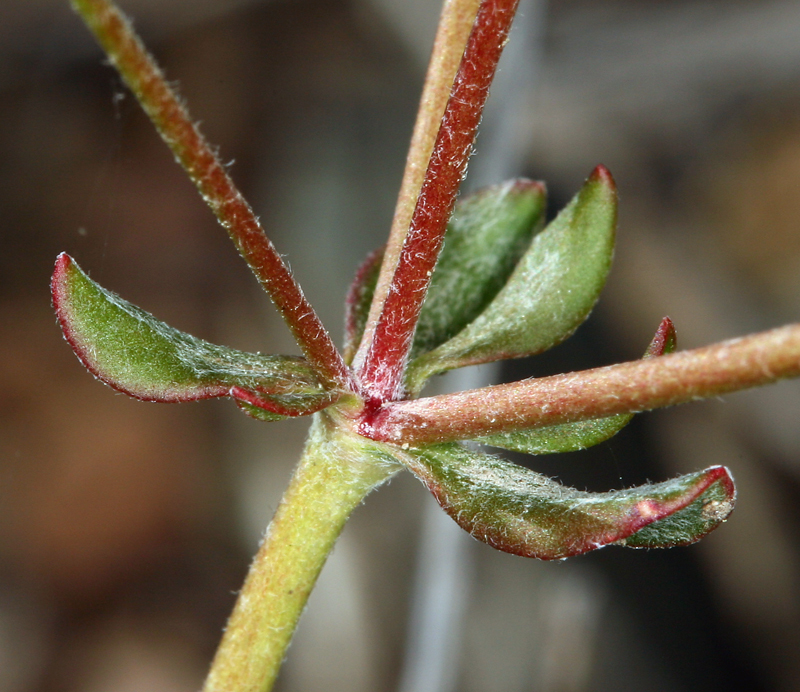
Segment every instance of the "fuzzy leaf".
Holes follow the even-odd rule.
[[[597,167],[578,194],[547,228],[536,236],[505,285],[481,314],[453,338],[409,364],[408,389],[416,393],[430,376],[454,368],[498,360],[536,354],[554,346],[571,334],[586,318],[594,305],[605,282],[612,259],[616,222],[616,189],[610,174],[605,168]]]
[[[496,457],[469,450],[456,442],[406,450],[397,454],[429,489],[446,512],[463,528],[476,538],[504,552],[542,559],[561,559],[615,543],[636,547],[670,547],[695,542],[722,523],[733,509],[735,498],[733,481],[727,469],[718,466],[661,483],[604,493],[590,493],[563,486],[549,478]]]
[[[653,522],[629,537],[618,541],[619,545],[635,548],[654,548],[687,545],[697,541],[725,521],[735,506],[736,493],[732,478],[726,468],[717,466],[705,471],[719,474],[719,482],[714,482],[696,499],[682,509],[658,521]]]
[[[582,450],[608,440],[615,435],[631,421],[635,414],[619,414],[614,416],[526,430],[498,433],[478,438],[474,441],[490,446],[530,454],[543,454],[567,452]],[[676,345],[676,337],[673,322],[666,316],[662,321],[643,357],[645,359],[674,352]]]
[[[601,443],[613,437],[631,421],[634,414],[619,414],[614,416],[526,430],[498,433],[475,439],[480,444],[512,451],[535,455],[569,452],[583,450]]]
[[[343,356],[347,364],[351,363],[356,353],[364,332],[380,270],[385,248],[381,248],[370,253],[360,266],[348,291],[345,306],[345,342]]]
[[[416,328],[411,358],[431,350],[454,336],[479,315],[503,287],[534,235],[543,225],[546,202],[546,191],[542,183],[519,179],[483,189],[467,197],[458,203],[447,229],[444,242]]]
[[[53,302],[64,335],[81,361],[96,377],[118,390],[143,400],[167,402],[188,401],[230,395],[233,388],[239,397],[256,397],[254,404],[283,415],[303,415],[328,405],[335,397],[323,389],[314,372],[302,358],[287,356],[270,356],[248,353],[212,344],[172,328],[146,312],[101,287],[87,276],[69,256],[64,253],[58,257],[52,281]]]
[[[546,203],[546,193],[543,183],[518,179],[482,189],[458,202],[447,228],[445,239],[417,325],[412,352],[412,357],[430,350],[452,337],[477,316],[502,288],[535,232],[541,227]],[[352,361],[364,331],[384,252],[383,248],[370,254],[357,271],[346,298],[346,332],[344,356],[347,363]]]

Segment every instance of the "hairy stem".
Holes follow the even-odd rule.
[[[777,380],[800,375],[800,323],[698,349],[595,369],[523,381],[453,394],[388,404],[362,426],[362,434],[381,441],[414,445],[473,438],[488,433],[538,427],[663,407],[771,383]]]
[[[375,460],[360,453],[352,436],[339,430],[322,414],[318,414],[299,465],[271,523],[239,596],[202,692],[266,692],[272,688],[301,613],[325,561],[350,514],[370,491],[398,470],[400,466]]]
[[[186,109],[169,86],[160,70],[135,33],[126,18],[110,0],[72,0],[73,6],[83,18],[175,156],[231,238],[288,325],[305,356],[328,385],[352,389],[351,376],[333,342],[286,265],[260,225],[251,208],[236,187],[220,161],[192,121]]]
[[[420,310],[426,294],[460,185],[464,175],[488,92],[514,16],[518,0],[483,0],[479,9],[445,109],[422,186],[389,288],[360,373],[362,383],[371,398],[384,401],[400,398],[402,374],[411,345]]]
[[[369,344],[389,289],[422,185],[437,135],[454,80],[479,8],[480,0],[446,0],[443,7],[424,84],[388,242],[386,247],[366,329],[362,341],[362,347]],[[356,356],[355,363],[362,362],[365,352]]]

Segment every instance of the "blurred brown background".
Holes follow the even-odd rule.
[[[295,352],[288,332],[80,22],[61,0],[0,0],[0,690],[7,692],[172,692],[197,690],[251,556],[297,458],[306,423],[264,424],[243,417],[229,402],[158,406],[129,400],[92,380],[62,341],[49,305],[48,280],[56,254],[66,249],[101,283],[183,330],[250,351]],[[788,384],[640,417],[616,438],[584,454],[518,460],[584,489],[600,490],[659,479],[718,463],[729,464],[739,484],[740,504],[729,523],[696,547],[648,552],[611,548],[561,564],[537,563],[494,552],[451,527],[419,484],[406,474],[368,499],[347,528],[310,603],[278,686],[280,691],[518,692],[800,690],[800,513],[800,385]],[[520,174],[548,181],[552,211],[564,205],[596,163],[608,165],[618,181],[621,200],[619,247],[610,283],[596,311],[573,339],[543,357],[509,365],[501,375],[515,379],[639,357],[663,314],[676,321],[680,347],[687,348],[800,319],[800,4],[793,0],[524,1],[471,169],[471,187]],[[123,4],[223,156],[331,330],[339,337],[344,292],[356,266],[386,235],[439,6],[434,0],[129,0]]]

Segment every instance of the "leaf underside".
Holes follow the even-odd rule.
[[[96,377],[118,390],[143,400],[166,402],[188,401],[229,395],[258,397],[255,405],[265,405],[283,415],[300,415],[318,410],[336,398],[324,390],[313,370],[302,358],[291,356],[271,356],[249,353],[213,344],[176,330],[92,281],[68,255],[62,254],[58,259],[52,282],[53,302],[65,337],[81,361]]]
[[[603,493],[590,493],[563,486],[549,478],[499,458],[469,450],[456,442],[404,450],[397,455],[424,483],[447,513],[463,528],[476,538],[504,552],[547,560],[567,558],[611,544],[633,547],[670,547],[695,542],[725,521],[735,505],[735,490],[729,472],[723,467],[714,467],[661,483]]]

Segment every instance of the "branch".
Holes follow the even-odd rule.
[[[401,397],[402,373],[410,350],[419,313],[427,291],[460,184],[464,177],[478,126],[492,80],[515,13],[518,0],[483,0],[477,15],[442,120],[422,187],[389,289],[360,373],[362,383],[370,396],[379,400],[391,400]]]
[[[367,348],[370,344],[389,289],[422,185],[448,99],[480,4],[480,0],[445,0],[443,7],[421,98],[390,233],[364,334],[362,338],[361,349]],[[362,363],[366,352],[361,350],[354,358],[355,363]]]
[[[387,404],[362,425],[361,434],[379,441],[414,445],[468,439],[491,433],[539,427],[669,406],[771,383],[781,379],[800,375],[800,323],[697,349],[585,371],[523,381],[453,394]]]
[[[271,522],[226,626],[224,635],[203,688],[203,692],[265,692],[271,690],[297,623],[320,571],[344,524],[351,513],[371,490],[386,480],[402,467],[387,460],[369,456],[352,436],[342,434],[319,417],[312,429],[301,460]]]
[[[196,186],[276,306],[310,364],[315,368],[327,385],[351,389],[351,376],[329,335],[245,200],[165,79],[162,73],[135,33],[126,17],[108,0],[72,0],[73,6],[83,18],[110,59],[138,100],[164,140]]]

